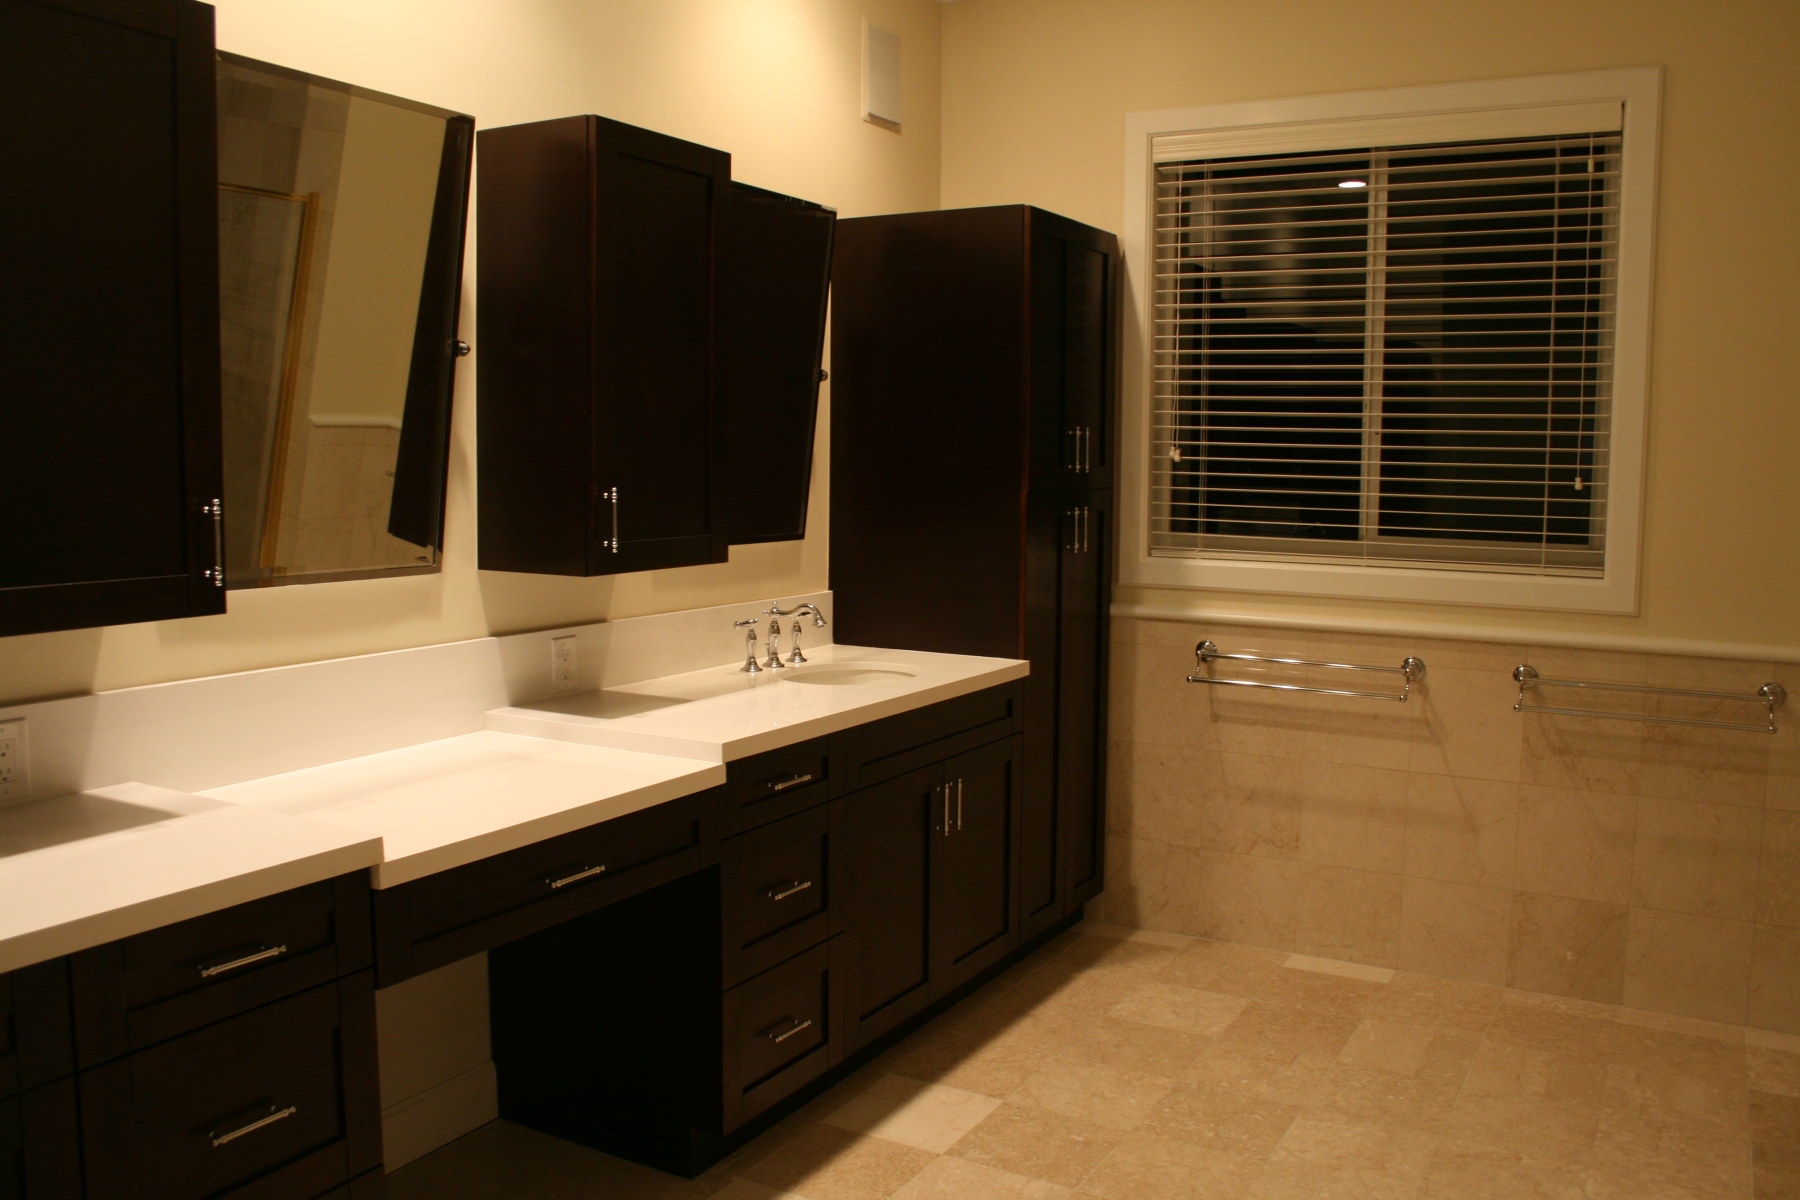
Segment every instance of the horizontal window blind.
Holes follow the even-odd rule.
[[[1616,280],[1619,135],[1586,131],[1462,141],[1157,161],[1155,171],[1151,553],[1597,575],[1604,560],[1611,352]]]

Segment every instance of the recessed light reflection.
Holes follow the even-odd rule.
[[[1367,181],[1352,179],[1341,181],[1336,185],[1340,188],[1349,189],[1362,188],[1367,186]]]

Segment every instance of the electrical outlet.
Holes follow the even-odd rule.
[[[551,684],[554,691],[560,693],[573,690],[576,685],[576,671],[577,655],[575,634],[551,638]]]
[[[25,717],[0,721],[0,802],[28,799],[31,791],[28,748]]]

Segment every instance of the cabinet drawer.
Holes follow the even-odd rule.
[[[727,782],[716,791],[720,798],[721,836],[729,836],[799,812],[820,803],[840,791],[833,776],[834,763],[828,739],[821,738],[780,748],[727,764]]]
[[[699,869],[703,864],[705,797],[690,796],[402,885],[376,891],[377,973],[382,987],[538,931]]]
[[[81,1073],[78,1077],[87,1200],[241,1200],[316,1196],[379,1164],[379,1122],[374,1063],[373,996],[368,972],[296,995]]]
[[[837,1035],[835,958],[839,939],[833,939],[725,993],[723,1017],[724,1045],[724,1132],[731,1131],[822,1074],[841,1057],[841,1040]]]
[[[834,831],[836,806],[823,805],[731,839],[723,847],[721,862],[721,911],[723,975],[726,986],[741,982],[836,933],[837,923],[833,902],[838,886]]]
[[[840,747],[845,788],[856,789],[878,783],[1020,730],[1023,683],[1013,682],[846,730],[841,736]]]
[[[66,961],[58,959],[0,975],[0,1099],[66,1074],[73,1070]]]
[[[71,957],[77,1058],[81,1066],[93,1065],[366,967],[371,959],[367,878],[359,873],[277,894],[77,953]]]
[[[74,1079],[65,1078],[48,1085],[0,1101],[0,1200],[81,1200],[80,1156]]]

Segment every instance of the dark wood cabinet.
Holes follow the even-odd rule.
[[[189,0],[0,0],[0,108],[7,112],[7,187],[0,190],[0,261],[7,265],[0,319],[10,338],[4,377],[7,461],[0,473],[0,511],[8,514],[7,552],[0,560],[0,635],[224,612],[219,533],[220,432],[217,231],[212,8]]]
[[[1024,695],[1025,774],[1018,808],[1020,933],[1028,937],[1074,912],[1099,892],[1102,881],[1107,614],[1111,576],[1110,489],[1115,431],[1117,251],[1113,236],[1032,207],[1009,206],[840,220],[833,278],[832,579],[838,640],[850,643],[1026,658],[1033,664]]]
[[[0,1100],[0,1200],[82,1200],[79,1129],[74,1079],[65,1077],[53,1083]]]
[[[593,576],[726,560],[721,411],[717,401],[716,263],[727,209],[730,155],[598,116],[580,116],[484,130],[477,135],[478,304],[481,315],[478,412],[480,565],[482,569]]]
[[[367,881],[359,872],[282,892],[0,975],[0,1200],[306,1200],[327,1195],[377,1200],[383,1191]]]
[[[213,1197],[314,1197],[380,1165],[379,1114],[374,1063],[373,997],[368,971],[323,985],[83,1072],[78,1076],[87,1200],[200,1200]]]
[[[483,952],[699,870],[717,851],[708,826],[713,798],[704,794],[685,797],[375,892],[376,966],[380,986],[384,988],[476,953]]]
[[[1020,761],[1019,740],[1015,735],[885,780],[847,798],[843,812],[845,1044],[853,1052],[892,1030],[1002,958],[1019,943],[1015,887]]]

